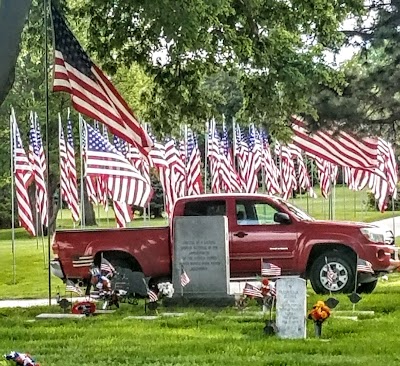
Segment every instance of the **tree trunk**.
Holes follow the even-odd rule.
[[[86,189],[83,189],[84,195],[83,200],[84,198],[84,208],[85,222],[85,226],[95,226],[97,225],[96,220],[94,209],[92,203],[89,201]]]

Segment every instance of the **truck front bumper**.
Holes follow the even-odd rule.
[[[61,265],[59,261],[55,259],[50,262],[51,272],[54,276],[61,278],[59,279],[64,279],[65,277],[61,267]]]

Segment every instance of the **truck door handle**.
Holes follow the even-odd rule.
[[[240,238],[242,238],[248,235],[247,233],[243,232],[238,232],[232,235],[239,237]]]

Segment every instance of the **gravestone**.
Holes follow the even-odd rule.
[[[276,282],[276,324],[279,338],[297,339],[306,337],[306,316],[307,312],[306,295],[306,282],[304,279],[296,277],[281,277]]]
[[[210,299],[227,298],[229,291],[230,268],[229,263],[229,245],[227,223],[227,218],[224,216],[187,216],[183,217],[176,217],[174,221],[174,241],[173,264],[173,285],[175,290],[174,297],[176,298],[182,296],[186,298]],[[181,287],[180,277],[183,269],[191,280],[185,287]]]

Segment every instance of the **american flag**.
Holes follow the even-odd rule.
[[[320,131],[310,135],[306,125],[300,118],[293,116],[291,119],[294,135],[293,142],[308,154],[322,159],[339,166],[346,166],[357,169],[365,170],[378,175],[385,179],[385,174],[378,169],[378,162],[377,158],[378,152],[378,140],[369,138],[360,139],[342,131],[339,132],[337,136],[333,136],[333,134],[327,131]]]
[[[158,301],[158,297],[157,293],[152,290],[148,289],[147,292],[147,294],[149,298],[149,302],[156,302]]]
[[[248,283],[246,283],[244,288],[243,291],[243,295],[246,295],[252,297],[256,297],[263,298],[263,296],[261,290],[255,286]]]
[[[209,166],[211,182],[211,189],[212,193],[221,193],[221,187],[225,186],[229,187],[230,183],[230,178],[226,171],[221,167],[221,156],[220,137],[214,120],[212,120],[209,125],[208,135],[207,156],[209,162]]]
[[[67,142],[66,146],[67,150],[67,160],[69,188],[69,194],[70,192],[69,201],[69,207],[71,211],[73,220],[76,222],[79,221],[79,203],[77,183],[77,178],[75,158],[74,143],[73,138],[72,123],[70,119],[68,119],[67,126]]]
[[[87,147],[86,148],[86,172],[87,176],[97,177],[100,176],[104,179],[107,179],[107,186],[108,192],[113,201],[124,202],[128,204],[143,207],[149,202],[152,193],[151,186],[141,175],[137,169],[120,153],[116,149],[110,142],[106,141],[102,135],[88,124],[86,124]]]
[[[261,272],[262,276],[269,277],[281,276],[281,268],[271,263],[266,262],[262,261],[262,265]]]
[[[371,273],[374,274],[374,271],[372,267],[372,264],[368,261],[362,259],[358,259],[357,262],[357,272],[367,273]]]
[[[75,293],[79,295],[82,295],[83,293],[81,289],[74,284],[71,280],[67,280],[66,283],[66,287],[65,291],[67,292],[71,292]]]
[[[272,157],[267,133],[263,129],[260,132],[260,137],[262,149],[262,166],[265,172],[265,182],[267,193],[273,195],[281,193],[281,189],[279,179],[280,181],[280,174],[278,169]]]
[[[59,148],[60,170],[60,186],[61,196],[62,200],[66,202],[70,209],[70,194],[68,174],[68,160],[66,146],[66,142],[64,136],[63,128],[61,120],[61,116],[59,113]]]
[[[327,270],[327,271],[326,275],[329,287],[333,287],[332,286],[337,276],[335,271],[333,270],[329,264],[326,264]]]
[[[32,165],[36,187],[36,204],[41,220],[41,225],[48,227],[47,196],[47,188],[45,180],[45,174],[46,168],[45,157],[42,140],[38,123],[38,119],[35,113],[35,117],[31,111],[30,118],[30,123],[29,140],[30,144],[29,153],[29,159]]]
[[[198,195],[203,193],[203,188],[201,172],[201,161],[200,154],[195,137],[193,133],[190,129],[187,129],[187,151],[186,158],[187,156],[186,165],[186,181],[187,195]]]
[[[245,182],[247,182],[248,170],[248,164],[247,164],[249,153],[249,149],[246,137],[242,132],[239,125],[236,125],[235,130],[235,140],[234,155],[237,159],[238,163],[238,172],[243,183],[245,189]]]
[[[221,168],[227,172],[226,174],[230,179],[229,186],[225,187],[225,192],[242,192],[244,186],[246,185],[241,181],[240,177],[235,168],[233,159],[232,152],[229,141],[228,132],[224,121],[222,129],[222,134],[220,142],[221,142]]]
[[[35,232],[31,207],[28,192],[28,188],[33,179],[33,172],[30,164],[23,147],[17,124],[14,110],[13,109],[10,117],[13,130],[13,151],[16,192],[18,211],[20,225],[26,229],[28,233],[34,236]]]
[[[112,274],[116,272],[115,268],[114,267],[107,259],[103,258],[102,257],[101,263],[100,270],[106,272],[106,273],[110,273]]]
[[[255,127],[253,123],[249,128],[249,141],[248,146],[249,150],[247,163],[248,169],[247,167],[246,188],[246,192],[251,193],[256,193],[258,190],[258,173],[261,168],[261,157],[262,159],[261,150],[261,146],[259,137],[258,132]]]
[[[188,284],[190,283],[190,279],[183,267],[182,265],[181,269],[180,282],[182,287],[184,287]]]
[[[91,60],[72,33],[61,15],[52,3],[51,10],[54,30],[55,58],[53,91],[64,91],[71,94],[72,102],[75,109],[89,117],[97,120],[108,126],[110,132],[137,146],[145,156],[152,145],[151,139],[140,125],[130,108],[109,80],[103,73]]]
[[[132,208],[124,202],[113,201],[113,207],[117,224],[117,227],[121,228],[122,227],[126,227],[126,224],[132,220],[133,216]],[[113,142],[115,147],[121,154],[125,156],[127,152],[127,145],[125,141],[114,135]]]

